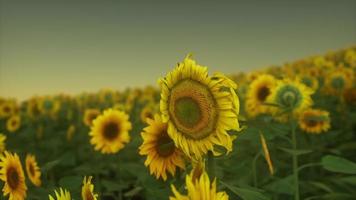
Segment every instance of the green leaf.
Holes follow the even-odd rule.
[[[276,193],[285,194],[294,195],[293,176],[291,175],[284,178],[280,179],[279,179],[267,185],[265,188]]]
[[[249,200],[253,199],[254,200],[267,200],[271,199],[265,196],[261,193],[258,191],[254,189],[248,188],[243,188],[232,186],[228,184],[221,181],[220,181],[221,183],[238,196],[244,200]]]
[[[104,187],[110,192],[115,191],[119,191],[125,188],[127,186],[124,184],[120,184],[112,181],[106,180],[104,180],[101,182],[103,186]]]
[[[332,193],[333,191],[330,187],[325,184],[324,183],[311,181],[311,182],[308,183],[315,187],[319,189],[321,189],[329,193]]]
[[[57,160],[54,160],[46,163],[46,165],[45,163],[41,169],[43,172],[49,171],[50,170],[61,162],[60,161],[58,158]]]
[[[59,180],[59,185],[64,188],[79,188],[81,186],[82,180],[83,178],[79,176],[66,176],[68,177],[64,177]]]
[[[348,177],[343,177],[339,179],[340,181],[354,185],[356,185],[356,176],[346,176]]]
[[[278,148],[282,150],[283,150],[283,151],[288,153],[292,155],[301,156],[299,155],[307,154],[312,152],[312,150],[301,150],[303,149],[296,150],[280,147]]]
[[[323,167],[327,170],[329,171],[341,173],[352,174],[356,174],[356,163],[350,161],[346,159],[340,157],[329,155],[323,157],[321,162]]]

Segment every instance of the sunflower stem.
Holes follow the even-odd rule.
[[[296,154],[293,154],[293,169],[294,187],[294,194],[295,200],[299,200],[300,199],[299,192],[299,178],[298,171],[299,173],[298,166],[298,158]],[[292,138],[292,142],[293,150],[296,151],[297,149],[296,129],[296,126],[293,120],[293,118],[291,118],[291,124]]]
[[[216,164],[214,156],[212,152],[210,150],[208,153],[208,173],[210,177],[211,180],[212,178],[212,180],[216,177],[215,172],[216,168],[215,170],[216,165],[215,167]]]
[[[254,187],[257,187],[258,184],[257,179],[257,170],[256,165],[257,161],[260,156],[262,152],[260,151],[259,151],[254,158],[252,164],[252,169],[253,181]]]

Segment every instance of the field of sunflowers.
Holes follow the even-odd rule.
[[[227,74],[211,72],[199,62],[199,55],[188,55],[168,72],[165,77],[152,77],[158,80],[158,87],[152,86],[122,90],[104,89],[94,93],[84,93],[73,96],[62,94],[51,96],[34,96],[21,102],[10,98],[0,98],[0,185],[2,192],[0,199],[20,200],[24,199],[91,200],[101,199],[106,200],[217,200],[238,199],[247,200],[292,199],[317,200],[328,199],[333,200],[356,199],[356,46],[299,60],[246,73]]]

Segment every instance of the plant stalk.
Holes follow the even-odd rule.
[[[298,158],[296,154],[293,154],[293,169],[294,187],[294,194],[295,200],[299,200],[300,199],[299,192],[299,176],[298,171],[299,173],[298,166]],[[296,151],[297,149],[297,145],[296,130],[296,126],[294,123],[293,119],[291,117],[291,121],[292,137],[292,142],[293,150]]]

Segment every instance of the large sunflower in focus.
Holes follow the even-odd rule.
[[[32,183],[36,186],[38,187],[41,186],[41,173],[40,169],[37,164],[35,156],[28,154],[25,161],[26,163],[26,169],[27,175]]]
[[[3,188],[3,192],[4,196],[10,195],[9,196],[9,200],[21,200],[25,199],[26,195],[27,187],[25,183],[25,178],[21,163],[19,158],[17,154],[12,154],[6,151],[1,155],[0,160],[0,180],[4,181],[5,183]]]
[[[303,111],[300,117],[299,118],[299,125],[301,129],[308,133],[319,134],[322,132],[326,132],[330,127],[330,121],[329,112],[317,109],[308,109],[304,111]]]
[[[206,172],[203,172],[201,176],[197,179],[193,179],[193,175],[187,175],[186,178],[186,186],[188,193],[187,195],[183,195],[178,192],[174,185],[171,186],[174,197],[170,197],[169,200],[228,200],[229,196],[224,192],[217,192],[216,184],[216,180],[215,178],[211,185],[210,182],[209,177]]]
[[[286,79],[282,81],[278,81],[277,85],[272,91],[271,95],[268,97],[267,102],[277,105],[272,107],[272,112],[282,118],[281,114],[286,113],[293,113],[293,115],[298,115],[302,111],[307,108],[311,106],[313,102],[311,96],[314,92],[312,89],[297,81],[291,81],[290,79]]]
[[[143,144],[139,147],[140,151],[139,150],[140,155],[147,155],[147,158],[145,162],[145,166],[149,166],[150,173],[155,175],[157,179],[161,177],[165,180],[167,179],[167,171],[174,177],[177,167],[184,169],[185,165],[183,157],[184,154],[174,144],[173,140],[169,136],[167,132],[167,124],[163,123],[159,115],[155,115],[154,120],[150,119],[146,119],[149,126],[147,126],[141,134],[143,138]]]
[[[268,112],[269,106],[265,105],[264,104],[267,98],[271,93],[272,89],[275,87],[276,83],[276,79],[272,76],[267,74],[263,74],[258,77],[254,80],[252,82],[249,87],[247,94],[245,107],[247,112],[249,116],[253,117],[259,114],[266,113]]]
[[[91,128],[91,132],[89,134],[91,137],[91,141],[90,139],[91,144],[95,146],[95,150],[100,151],[105,154],[106,153],[115,153],[122,149],[130,140],[129,132],[132,127],[129,121],[129,116],[123,112],[117,110],[109,109],[104,111],[102,115],[100,115],[94,120]]]
[[[164,78],[160,79],[161,92],[160,109],[163,121],[168,123],[168,133],[175,143],[187,156],[199,159],[210,150],[214,151],[214,145],[219,145],[225,147],[228,152],[232,151],[232,137],[226,132],[229,130],[239,130],[238,116],[239,112],[239,101],[235,92],[236,84],[231,80],[221,74],[216,74],[213,76],[208,76],[207,67],[200,66],[188,56],[182,63],[179,63],[177,67]]]

